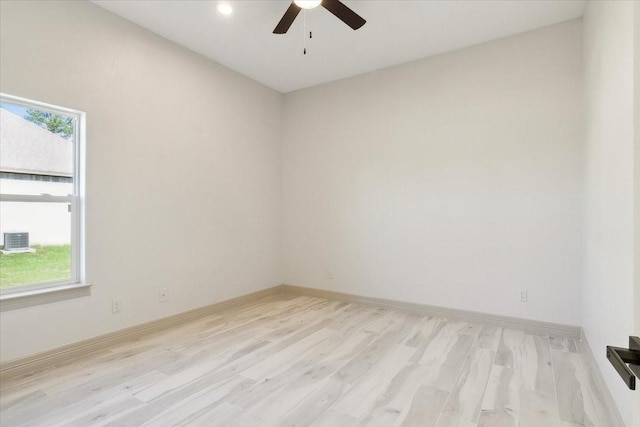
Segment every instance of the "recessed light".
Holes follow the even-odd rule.
[[[233,9],[230,4],[226,3],[220,3],[219,5],[218,3],[217,9],[221,14],[226,15],[230,15],[233,11]]]

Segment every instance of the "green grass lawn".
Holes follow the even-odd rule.
[[[71,270],[70,245],[50,246],[46,246],[34,245],[35,253],[0,254],[0,288],[4,288],[21,285],[69,279],[71,276]]]

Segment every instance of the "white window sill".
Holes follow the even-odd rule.
[[[79,297],[90,295],[90,284],[75,284],[71,285],[65,285],[53,287],[9,293],[0,295],[0,312],[44,304]]]

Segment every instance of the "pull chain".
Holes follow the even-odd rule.
[[[307,53],[307,47],[306,49],[307,41],[307,36],[306,15],[306,10],[303,10],[303,54],[306,55]],[[308,38],[312,40],[312,33],[310,30],[308,33]]]

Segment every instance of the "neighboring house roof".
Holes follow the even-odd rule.
[[[72,177],[73,169],[73,143],[7,110],[0,109],[0,172],[7,172],[54,176]]]

